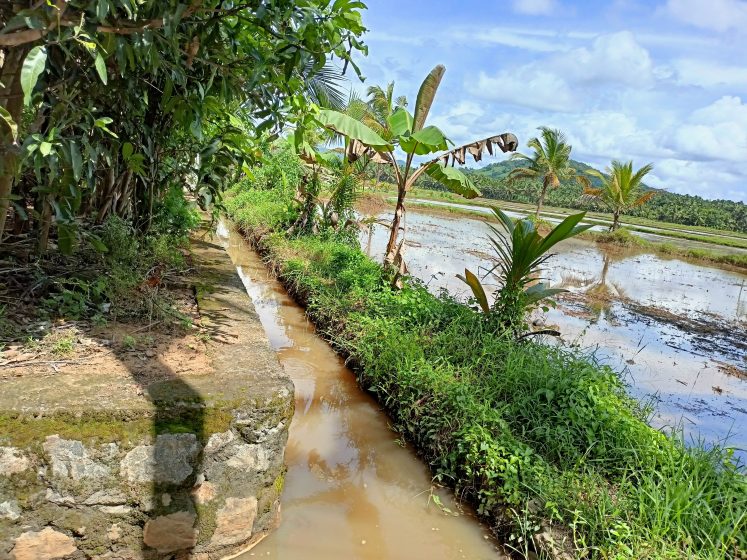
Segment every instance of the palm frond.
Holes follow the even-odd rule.
[[[313,102],[322,107],[340,111],[345,108],[348,96],[343,85],[347,80],[340,70],[331,64],[326,64],[322,68],[315,71],[311,60],[302,70],[302,77],[305,83],[307,93]]]

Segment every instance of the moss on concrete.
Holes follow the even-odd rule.
[[[117,442],[126,448],[128,444],[136,445],[148,438],[159,434],[176,433],[194,433],[205,442],[211,434],[229,430],[233,417],[233,411],[247,403],[221,402],[219,407],[184,407],[164,404],[155,415],[126,418],[127,414],[87,413],[84,418],[73,412],[58,411],[49,416],[37,417],[26,416],[19,413],[0,413],[0,424],[4,428],[0,443],[33,450],[41,453],[44,440],[49,435],[58,434],[61,438],[81,441],[87,445]]]

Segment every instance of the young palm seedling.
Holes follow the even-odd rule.
[[[514,220],[497,208],[492,208],[493,212],[507,232],[505,233],[493,225],[488,224],[495,235],[489,236],[490,242],[496,252],[497,262],[484,276],[496,276],[502,285],[494,302],[490,305],[483,285],[475,274],[466,269],[464,276],[458,275],[471,289],[476,300],[484,312],[497,322],[498,327],[518,338],[526,336],[527,325],[526,318],[527,313],[542,302],[546,304],[553,303],[551,297],[567,290],[548,287],[538,275],[539,268],[552,256],[548,251],[559,242],[574,236],[592,227],[591,225],[578,225],[586,213],[575,214],[567,217],[545,236],[540,235],[531,219]]]

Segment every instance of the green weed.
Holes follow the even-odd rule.
[[[608,559],[737,559],[747,553],[747,488],[744,473],[735,466],[728,451],[719,448],[685,447],[681,437],[666,435],[648,426],[649,409],[627,396],[624,385],[610,368],[597,364],[592,356],[531,342],[520,343],[493,328],[483,317],[445,294],[434,296],[419,282],[410,280],[400,292],[391,290],[385,272],[354,246],[309,235],[290,239],[278,232],[262,237],[261,246],[267,260],[307,308],[307,312],[355,368],[361,386],[373,393],[388,411],[397,430],[418,448],[439,483],[448,484],[475,504],[479,513],[492,519],[509,545],[522,553],[536,552],[531,537],[543,520],[566,528],[577,556]],[[249,233],[268,232],[268,224],[287,224],[283,193],[243,191],[227,202],[229,211]]]

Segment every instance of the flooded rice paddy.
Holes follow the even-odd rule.
[[[662,243],[670,243],[675,242],[680,246],[696,249],[702,249],[717,252],[747,254],[747,249],[736,247],[726,247],[698,241],[671,237],[658,232],[667,231],[675,233],[697,235],[703,237],[722,237],[735,240],[743,240],[744,238],[737,236],[731,236],[725,233],[718,234],[670,226],[665,229],[658,229],[648,226],[636,225],[636,230],[629,230],[631,234],[653,242]],[[492,217],[493,212],[489,207],[435,200],[414,198],[409,202],[422,205],[430,205],[465,210]],[[544,210],[541,215],[543,220],[555,224],[563,220],[568,215]],[[591,231],[602,232],[607,232],[611,223],[607,219],[597,218],[592,218],[593,222],[603,222],[603,224],[592,225]],[[514,218],[525,217],[528,213],[519,211],[513,205],[507,205],[506,214]],[[505,207],[505,202],[500,204]]]
[[[296,406],[285,457],[288,468],[282,498],[282,522],[279,528],[240,559],[263,558],[322,560],[341,558],[353,560],[393,560],[417,558],[475,560],[505,558],[485,527],[467,510],[460,510],[451,493],[432,486],[430,471],[389,427],[387,418],[373,399],[358,387],[354,375],[328,345],[319,337],[301,309],[269,274],[258,256],[239,235],[222,224],[218,232],[234,262],[280,362],[294,381]],[[442,504],[460,515],[449,515],[435,504],[431,493],[439,498]]]
[[[747,366],[747,276],[743,272],[696,264],[680,260],[573,239],[558,244],[541,274],[553,286],[570,290],[558,298],[558,308],[531,317],[537,324],[556,325],[562,334],[560,343],[581,349],[620,373],[633,396],[656,406],[650,423],[659,428],[682,427],[688,441],[724,442],[736,448],[736,455],[743,461],[747,460],[747,380],[743,376]],[[470,289],[455,277],[466,268],[484,273],[492,264],[487,224],[477,219],[430,216],[415,209],[407,213],[407,238],[404,257],[411,272],[435,292],[443,288],[466,301]],[[388,233],[385,227],[377,226],[372,235],[361,233],[361,246],[377,259],[382,257]],[[380,217],[385,222],[391,216],[383,213]]]

